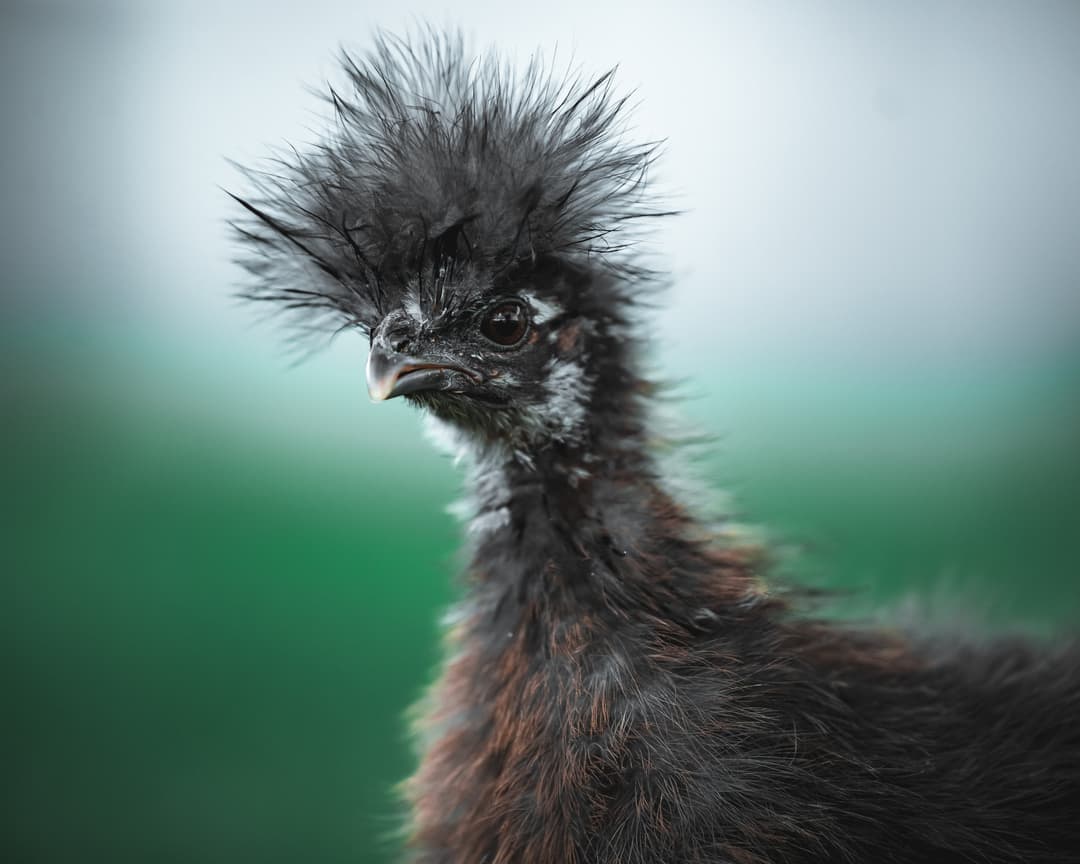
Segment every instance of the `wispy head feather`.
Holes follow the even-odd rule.
[[[274,302],[326,324],[352,323],[369,330],[400,298],[407,285],[417,285],[424,302],[439,307],[456,268],[465,265],[495,281],[541,260],[555,259],[584,270],[603,270],[618,287],[619,299],[632,302],[652,280],[634,252],[636,219],[660,214],[645,187],[646,174],[657,153],[657,142],[634,144],[624,140],[627,98],[614,96],[612,70],[594,79],[556,75],[536,57],[521,73],[497,55],[473,56],[460,36],[427,32],[415,40],[382,35],[365,58],[341,52],[346,85],[327,89],[334,118],[322,142],[306,152],[279,152],[268,170],[243,169],[251,192],[232,196],[245,210],[233,226],[246,251],[241,262],[255,278],[245,296]]]

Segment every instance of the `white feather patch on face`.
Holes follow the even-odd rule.
[[[530,305],[532,312],[532,320],[534,324],[542,325],[556,318],[565,311],[556,303],[545,300],[533,294],[526,293],[521,296]]]
[[[422,323],[424,319],[419,300],[419,292],[414,290],[408,290],[405,295],[402,302],[402,307],[406,314],[418,325]]]
[[[547,396],[545,401],[533,407],[530,413],[534,421],[555,440],[566,441],[576,438],[584,427],[587,416],[587,406],[591,391],[591,382],[581,361],[552,358],[545,366],[546,378],[544,383]]]

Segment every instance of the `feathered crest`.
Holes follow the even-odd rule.
[[[248,196],[231,195],[247,212],[232,225],[246,249],[240,263],[256,278],[244,295],[316,316],[370,329],[412,283],[436,305],[455,268],[467,264],[494,281],[519,267],[550,258],[615,273],[628,300],[649,280],[650,272],[634,257],[634,220],[661,215],[644,187],[646,174],[657,153],[658,143],[631,144],[623,140],[627,98],[612,94],[612,70],[591,81],[574,74],[559,79],[536,57],[520,74],[496,55],[473,57],[460,36],[428,32],[413,41],[382,34],[364,60],[342,51],[341,59],[347,78],[345,89],[330,87],[325,97],[333,109],[333,121],[323,141],[309,151],[278,153],[267,170],[242,169],[252,188]]]

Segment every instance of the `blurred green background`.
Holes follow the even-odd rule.
[[[24,862],[375,862],[392,860],[400,815],[391,788],[413,765],[402,716],[436,665],[439,613],[452,598],[458,528],[443,508],[459,491],[456,471],[426,444],[407,405],[370,405],[363,391],[364,344],[349,334],[295,366],[278,330],[229,298],[237,283],[223,221],[231,214],[218,185],[237,185],[222,156],[261,156],[266,140],[310,140],[313,102],[300,86],[332,73],[331,50],[342,37],[362,43],[374,24],[405,25],[399,11],[327,2],[303,8],[249,3],[155,6],[41,3],[9,4],[0,14],[0,77],[4,91],[1,360],[3,581],[4,860]],[[670,137],[663,178],[690,211],[659,235],[677,278],[655,330],[655,368],[683,380],[681,413],[720,440],[691,472],[732,493],[738,515],[800,553],[784,562],[785,576],[842,590],[836,612],[857,617],[887,607],[962,628],[1074,629],[1080,614],[1080,180],[1074,154],[1079,151],[1080,17],[1075,4],[951,3],[923,10],[861,3],[688,6],[657,21],[546,5],[542,15],[475,4],[454,17],[520,56],[570,30],[587,69],[622,61],[621,80],[640,87],[639,132]],[[420,3],[410,13],[440,21],[442,6]]]

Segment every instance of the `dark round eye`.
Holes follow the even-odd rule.
[[[481,333],[489,340],[502,347],[511,347],[520,343],[527,333],[529,326],[527,311],[523,303],[518,300],[510,300],[499,303],[485,313],[480,325]]]

